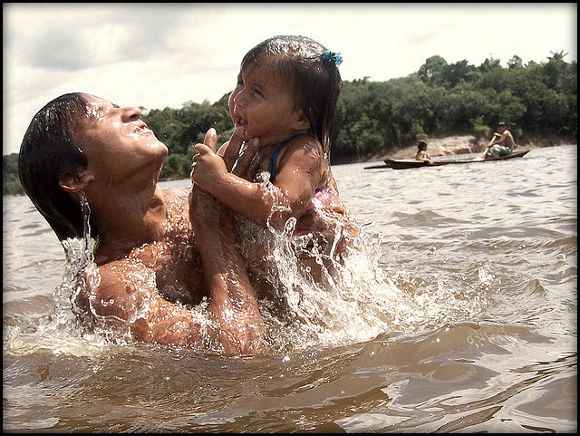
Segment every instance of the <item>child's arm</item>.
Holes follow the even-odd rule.
[[[264,209],[268,208],[268,213],[272,208],[266,206],[262,199],[262,190],[266,187],[256,183],[252,183],[228,170],[233,166],[241,144],[241,138],[234,132],[231,139],[220,148],[220,153],[224,155],[223,158],[215,152],[217,145],[217,135],[214,129],[210,129],[207,133],[203,144],[197,144],[195,148],[198,154],[194,156],[192,168],[192,181],[198,185],[201,189],[211,194],[229,208],[257,223],[265,225],[268,215]]]
[[[270,185],[269,190],[266,183],[252,183],[227,171],[226,163],[215,152],[215,148],[202,144],[197,144],[196,149],[199,154],[194,158],[195,170],[192,177],[194,182],[198,184],[200,188],[210,193],[230,208],[248,219],[263,226],[268,222],[275,227],[283,225],[290,216],[298,217],[311,200],[317,187],[316,183],[320,180],[321,162],[322,158],[318,144],[315,140],[307,136],[300,136],[287,145],[282,159],[279,164],[275,185]],[[274,207],[276,212],[272,213]]]

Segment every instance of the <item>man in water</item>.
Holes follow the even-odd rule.
[[[84,324],[94,324],[111,331],[120,329],[120,337],[127,333],[139,342],[183,345],[229,353],[256,354],[267,350],[264,321],[258,309],[257,298],[250,284],[243,260],[235,248],[231,213],[213,197],[194,186],[176,191],[162,189],[156,184],[168,150],[140,118],[142,112],[136,107],[120,107],[106,100],[82,92],[64,95],[50,102],[35,115],[25,134],[19,156],[19,176],[26,193],[62,242],[72,238],[88,238],[88,232],[97,241],[94,253],[96,274],[87,269],[79,279],[81,292],[75,297],[74,306]],[[230,171],[234,163],[241,174],[250,164],[238,155],[242,140],[234,133],[224,160]],[[207,134],[205,144],[215,151],[217,136]]]
[[[501,120],[498,124],[498,132],[494,133],[492,140],[485,154],[485,157],[497,158],[501,157],[506,156],[512,153],[515,147],[514,139],[511,133],[507,128],[506,123]]]

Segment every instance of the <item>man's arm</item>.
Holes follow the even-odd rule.
[[[494,133],[494,139],[492,145],[498,144],[512,148],[511,144],[509,143],[513,144],[513,140],[511,142],[509,137],[510,135],[509,131],[506,130],[502,133],[497,133],[499,132]]]
[[[243,259],[236,250],[231,214],[223,204],[194,184],[190,196],[189,214],[196,240],[196,244],[201,256],[209,294],[209,308],[218,325],[218,335],[221,343],[228,351],[254,354],[264,352],[268,348],[264,340],[265,326],[259,310],[256,296],[250,284]],[[242,137],[235,132],[225,149],[222,146],[223,161],[229,171],[236,164],[235,172],[244,176],[251,166],[257,151],[254,142],[241,154]],[[213,152],[217,145],[217,136],[211,128],[206,135],[204,142]]]
[[[142,265],[130,263],[126,260],[121,260],[99,267],[100,283],[94,288],[90,288],[79,296],[77,303],[84,313],[89,315],[100,324],[107,328],[128,328],[132,335],[136,340],[148,343],[187,345],[197,348],[205,348],[217,339],[217,331],[212,325],[195,318],[192,312],[184,307],[165,300],[156,289],[155,273]]]
[[[243,259],[236,250],[232,221],[229,211],[213,197],[194,186],[192,193],[192,203],[190,207],[190,215],[197,244],[201,257],[209,293],[209,309],[217,323],[219,340],[226,351],[247,354],[263,353],[267,348],[264,338],[265,326],[258,307],[257,297],[250,284]]]

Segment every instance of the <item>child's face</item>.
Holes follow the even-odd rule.
[[[292,86],[272,66],[269,62],[262,60],[240,72],[237,85],[228,100],[230,115],[236,128],[241,127],[245,129],[245,138],[259,138],[261,146],[276,144],[284,141],[293,135],[309,127],[303,120],[302,111],[296,109],[292,92]]]

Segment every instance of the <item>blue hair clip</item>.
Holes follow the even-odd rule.
[[[329,51],[331,50],[325,49],[322,55],[322,59],[325,60],[333,60],[337,68],[342,62],[342,56],[340,53],[336,53]]]

